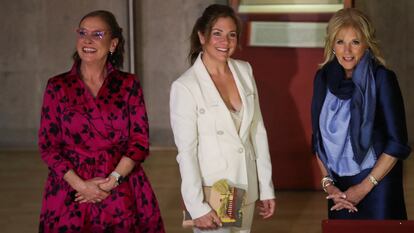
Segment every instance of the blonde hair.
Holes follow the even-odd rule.
[[[336,12],[330,20],[327,27],[325,41],[324,57],[324,61],[320,64],[320,68],[321,67],[332,60],[335,56],[333,53],[333,46],[335,42],[335,38],[337,34],[340,30],[344,28],[351,27],[357,31],[362,38],[366,43],[368,47],[371,51],[376,61],[381,64],[385,66],[385,61],[380,50],[378,42],[375,37],[375,30],[369,18],[360,11],[354,8],[346,8],[340,10]]]

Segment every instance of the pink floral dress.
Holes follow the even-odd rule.
[[[73,65],[71,71],[49,79],[44,95],[39,134],[39,147],[43,161],[47,164],[49,171],[45,187],[40,218],[39,232],[64,233],[80,232],[157,233],[165,233],[157,201],[149,182],[141,165],[149,153],[148,128],[148,121],[141,87],[135,76],[115,69],[108,63],[107,68],[108,74],[96,97],[93,97],[81,79],[77,64]],[[136,162],[136,166],[123,183],[112,190],[110,195],[100,203],[84,203],[80,204],[74,201],[75,192],[62,177],[71,168],[84,180],[96,177],[106,177],[114,170],[122,156],[127,156]]]

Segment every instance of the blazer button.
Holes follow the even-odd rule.
[[[204,114],[205,113],[205,109],[201,108],[200,107],[199,112],[200,114]]]
[[[218,135],[223,135],[225,133],[221,130],[220,130],[218,131],[217,132]]]
[[[244,149],[243,148],[239,148],[238,151],[239,153],[243,153],[244,151]]]

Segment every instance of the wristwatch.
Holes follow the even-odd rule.
[[[124,177],[119,174],[118,172],[114,171],[109,175],[112,176],[116,179],[116,186],[118,186],[120,184],[124,181]]]

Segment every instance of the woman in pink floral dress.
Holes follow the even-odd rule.
[[[149,152],[148,131],[148,121],[141,87],[134,75],[119,71],[123,61],[124,43],[122,31],[112,13],[105,11],[94,11],[83,17],[79,25],[74,65],[70,71],[49,79],[44,95],[39,134],[39,147],[43,161],[47,164],[49,171],[44,193],[40,221],[39,232],[47,232],[70,233],[74,232],[163,233],[164,229],[157,201],[149,182],[141,166]]]

